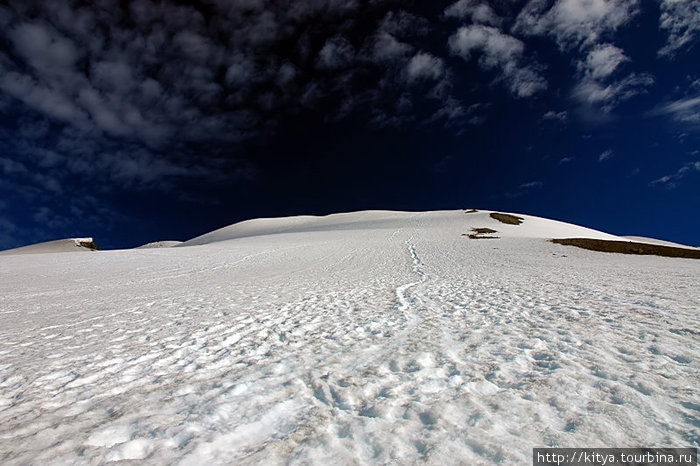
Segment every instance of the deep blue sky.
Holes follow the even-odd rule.
[[[376,0],[298,0],[116,1],[12,1],[0,7],[0,249],[72,236],[92,236],[103,248],[132,247],[154,240],[185,239],[248,218],[376,209],[428,210],[472,207],[526,213],[576,223],[613,233],[649,236],[700,245],[700,3],[694,0],[625,1],[621,0],[466,0],[439,2]]]

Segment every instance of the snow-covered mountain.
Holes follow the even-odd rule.
[[[443,211],[422,213],[370,212],[248,221],[210,233],[175,247],[100,252],[95,254],[9,255],[0,258],[0,457],[2,464],[103,464],[124,460],[153,464],[530,464],[534,446],[683,446],[699,444],[700,354],[700,260],[599,253],[551,243],[545,239],[579,237],[620,240],[614,236],[571,225],[523,215],[521,225],[505,225],[484,212]],[[497,239],[468,239],[472,229],[489,229]]]
[[[378,229],[393,229],[400,228],[415,219],[417,214],[413,212],[379,211],[364,211],[358,212],[334,214],[325,216],[300,216],[281,218],[257,219],[241,222],[206,234],[185,242],[180,246],[188,246],[206,244],[247,237],[327,231],[344,231]],[[470,231],[471,228],[490,227],[497,230],[500,236],[514,238],[550,238],[579,237],[614,240],[625,240],[623,238],[580,226],[538,217],[517,214],[525,221],[520,225],[507,225],[490,217],[491,211],[479,211],[467,214],[462,211],[433,211],[419,214],[426,220],[426,228],[439,228],[443,234],[459,234]]]
[[[99,249],[90,236],[85,238],[71,238],[39,243],[12,249],[0,251],[0,255],[13,255],[38,254],[72,252],[91,252]]]
[[[148,249],[167,248],[177,246],[183,243],[181,241],[173,241],[167,240],[165,241],[161,241],[151,242],[138,247],[137,249]]]

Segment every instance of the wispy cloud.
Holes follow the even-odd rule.
[[[599,109],[606,113],[610,112],[620,103],[646,91],[654,82],[654,78],[648,74],[640,74],[632,73],[618,77],[620,65],[630,60],[621,49],[611,44],[600,44],[591,48],[584,59],[578,62],[578,68],[580,79],[572,92],[573,96],[584,106]]]
[[[552,2],[541,0],[530,0],[520,13],[513,28],[515,32],[526,35],[550,36],[555,39],[559,47],[563,50],[568,50],[578,47],[584,47],[593,45],[599,42],[600,38],[616,30],[621,26],[629,22],[638,12],[637,0],[594,0],[590,1],[572,0],[559,0]]]
[[[445,16],[463,19],[469,18],[473,23],[498,26],[503,22],[503,18],[499,17],[493,9],[488,3],[477,0],[460,0],[445,9]]]
[[[659,24],[660,28],[666,31],[668,35],[667,43],[658,52],[660,56],[671,58],[684,49],[691,49],[697,44],[695,39],[700,33],[700,2],[691,0],[687,1],[671,0],[661,0],[660,4],[661,14],[659,20]]]
[[[608,160],[613,157],[614,153],[612,150],[609,149],[604,151],[598,157],[599,162],[602,162]]]
[[[410,59],[406,67],[407,76],[409,81],[412,81],[424,79],[430,79],[435,80],[441,78],[445,72],[445,66],[443,60],[428,53],[424,52],[419,52]]]
[[[592,48],[587,55],[585,59],[578,64],[579,69],[586,77],[597,80],[606,78],[613,74],[620,64],[630,60],[620,48],[612,44],[599,44]]]
[[[700,161],[694,161],[686,164],[679,168],[676,172],[659,178],[650,182],[650,186],[662,186],[668,189],[672,189],[678,186],[681,180],[692,173],[700,172]]]
[[[527,63],[524,54],[525,46],[523,42],[493,27],[480,25],[463,26],[449,38],[449,47],[453,54],[458,55],[468,61],[474,56],[480,56],[478,62],[481,68],[488,70],[496,70],[501,74],[501,78],[514,96],[525,98],[547,89],[547,82],[531,64]]]
[[[541,189],[544,185],[544,183],[540,181],[531,181],[522,184],[513,189],[507,191],[499,196],[493,196],[496,197],[501,197],[511,199],[519,198],[527,195],[531,193],[536,190]]]
[[[552,38],[563,52],[582,55],[576,62],[578,81],[572,89],[571,94],[580,104],[583,113],[602,121],[609,118],[608,114],[622,102],[646,91],[654,82],[653,76],[647,73],[629,73],[625,75],[620,72],[621,64],[631,61],[620,48],[609,42],[609,38],[621,27],[629,23],[639,12],[639,2],[635,0],[596,0],[590,1],[568,0],[558,0],[551,2],[544,0],[530,0],[517,16],[512,31],[518,34],[533,36],[544,36]]]
[[[565,110],[558,112],[551,110],[543,114],[542,121],[552,121],[562,123],[566,123],[569,117],[568,112]]]
[[[689,97],[666,103],[647,113],[651,116],[668,115],[676,121],[689,124],[695,126],[700,126],[700,96]]]

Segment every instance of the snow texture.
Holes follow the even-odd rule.
[[[660,240],[652,238],[636,236],[624,236],[623,239],[635,242],[657,245],[673,247],[677,247],[691,249],[700,249],[700,248],[695,247],[668,241]]]
[[[0,251],[0,255],[13,255],[36,254],[67,252],[93,252],[93,250],[80,243],[92,243],[94,238],[88,237],[84,238],[74,238],[64,239],[40,243],[8,250]]]
[[[575,447],[687,446],[700,444],[700,262],[688,259],[606,254],[548,243],[544,238],[581,236],[617,239],[610,235],[525,215],[523,225],[506,225],[489,218],[487,212],[472,214],[452,211],[419,213],[373,212],[246,222],[214,232],[177,247],[78,254],[19,255],[0,257],[0,462],[4,465],[45,464],[246,464],[530,464],[532,447],[550,446]],[[494,228],[502,239],[483,241],[460,236],[474,227]]]
[[[183,243],[180,241],[156,241],[158,242],[153,242],[145,244],[135,249],[146,249],[165,248],[174,247]]]

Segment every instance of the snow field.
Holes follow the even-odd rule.
[[[0,460],[4,464],[101,464],[129,460],[154,464],[387,464],[529,464],[534,446],[686,446],[700,443],[700,363],[700,266],[693,260],[599,254],[545,242],[547,220],[513,226],[491,223],[482,213],[438,212],[349,214],[300,226],[269,221],[265,230],[236,239],[221,233],[200,246],[78,254],[61,254],[2,257],[0,268]],[[499,231],[500,240],[478,241],[459,236],[471,227],[491,227]],[[551,226],[564,234],[573,232],[560,225]]]

